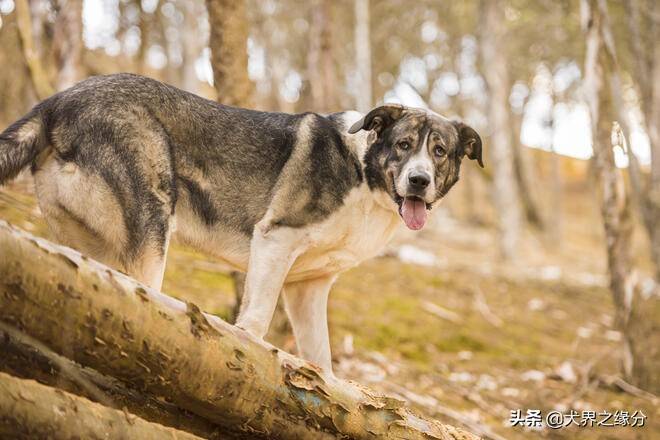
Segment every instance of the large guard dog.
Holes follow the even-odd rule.
[[[428,111],[393,105],[383,105],[363,115],[352,111],[328,115],[267,113],[224,106],[147,78],[126,74],[90,78],[37,104],[31,112],[0,135],[0,184],[15,176],[20,170],[31,164],[41,211],[58,240],[106,264],[126,272],[155,289],[161,288],[170,234],[175,231],[184,242],[214,255],[233,268],[247,272],[246,286],[237,325],[261,339],[266,334],[281,290],[301,355],[332,373],[326,313],[328,292],[338,273],[380,253],[402,219],[410,229],[421,230],[433,203],[442,198],[457,181],[464,155],[482,165],[480,136],[471,128]]]

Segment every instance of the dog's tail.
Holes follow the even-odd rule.
[[[47,144],[46,139],[44,123],[39,106],[36,106],[31,112],[8,127],[5,131],[0,134],[0,185],[4,184],[33,162],[41,151],[45,149]]]

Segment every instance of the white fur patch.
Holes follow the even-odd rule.
[[[19,128],[15,135],[15,138],[18,143],[28,143],[33,141],[39,134],[40,128],[40,123],[37,121],[31,120],[26,122],[23,126]]]
[[[425,192],[424,199],[429,203],[434,201],[435,184],[434,167],[433,159],[432,159],[428,150],[428,135],[424,140],[420,150],[407,161],[400,173],[395,184],[398,194],[403,197],[407,194],[408,178],[409,174],[415,170],[425,172],[430,176],[431,180]]]
[[[355,111],[347,111],[342,114],[342,118],[344,127],[344,131],[341,133],[343,138],[349,149],[357,155],[360,160],[362,160],[371,141],[370,136],[371,132],[361,130],[354,134],[349,134],[347,131],[352,125],[364,116],[362,113]]]
[[[323,222],[303,228],[308,238],[307,249],[297,258],[287,276],[286,282],[290,282],[321,277],[337,273],[353,267],[365,260],[378,255],[390,240],[397,227],[401,224],[396,206],[386,194],[372,191],[364,183],[351,191],[345,199],[343,206]]]

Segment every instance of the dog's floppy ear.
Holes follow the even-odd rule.
[[[396,104],[387,104],[375,108],[350,127],[347,133],[354,134],[361,130],[374,130],[379,134],[385,128],[401,117],[405,109],[402,105]]]
[[[482,142],[480,137],[474,129],[467,125],[459,121],[453,121],[454,124],[459,134],[459,143],[464,155],[465,155],[472,160],[476,160],[481,167],[485,168],[482,159]]]

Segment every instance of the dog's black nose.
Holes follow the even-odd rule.
[[[431,178],[429,174],[423,171],[412,171],[409,175],[408,179],[410,186],[414,189],[419,189],[417,190],[425,189],[429,185]]]

